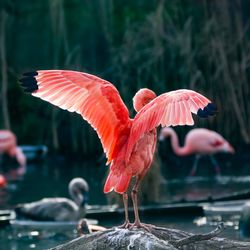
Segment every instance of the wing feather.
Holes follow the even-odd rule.
[[[33,72],[24,74],[24,78],[20,79],[21,83],[27,92],[33,93],[31,94],[69,111],[79,113],[83,118],[89,122],[92,127],[96,130],[108,159],[108,162],[112,161],[116,147],[117,140],[121,134],[124,136],[124,131],[127,131],[130,127],[131,121],[129,118],[129,113],[118,92],[114,85],[109,82],[90,74],[75,71],[59,70],[40,70],[42,71]]]
[[[199,115],[199,111],[202,111],[202,117],[206,117],[215,113],[215,106],[211,104],[211,101],[202,95],[194,91],[190,90],[181,89],[181,90],[172,91],[159,96],[154,99],[140,110],[135,117],[132,125],[126,152],[126,160],[128,161],[134,146],[138,139],[146,133],[150,131],[160,125],[165,126],[190,125],[195,124],[192,117],[192,113]]]

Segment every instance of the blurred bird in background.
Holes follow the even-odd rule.
[[[23,204],[19,204],[15,209],[16,214],[20,217],[28,218],[37,220],[52,221],[75,221],[85,217],[86,213],[86,206],[88,201],[88,197],[89,187],[87,183],[84,179],[80,178],[75,178],[69,182],[69,193],[72,199],[64,198],[45,198],[41,200],[29,203]]]
[[[215,170],[216,174],[220,174],[221,172],[220,166],[214,157],[214,154],[221,152],[233,154],[235,151],[228,141],[224,139],[221,135],[214,131],[209,130],[204,128],[195,128],[188,132],[185,138],[185,142],[183,147],[180,146],[177,134],[173,129],[168,127],[169,128],[162,128],[159,136],[159,140],[162,141],[166,138],[170,137],[172,147],[174,152],[179,156],[185,156],[195,154],[195,160],[193,166],[191,170],[190,175],[195,175],[197,170],[199,159],[204,155],[208,155]]]

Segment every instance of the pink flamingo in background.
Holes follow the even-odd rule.
[[[0,173],[0,188],[2,188],[6,186],[7,184],[6,178],[2,175]]]
[[[6,154],[10,157],[16,158],[17,161],[21,167],[24,167],[26,164],[26,158],[21,149],[17,146],[16,137],[11,131],[7,130],[0,130],[0,154],[1,154],[5,153]]]
[[[195,162],[189,175],[195,175],[200,157],[203,155],[209,155],[212,163],[215,168],[216,173],[220,175],[220,168],[218,164],[213,155],[220,152],[231,153],[233,154],[235,152],[233,147],[231,146],[229,142],[225,140],[222,136],[214,131],[208,130],[209,129],[199,128],[193,129],[189,131],[185,138],[185,143],[183,147],[180,147],[177,135],[175,131],[171,128],[162,128],[160,133],[159,140],[162,140],[167,137],[171,137],[171,144],[174,151],[177,155],[181,156],[185,156],[193,154],[196,154]]]
[[[157,97],[153,91],[145,88],[138,91],[133,99],[134,108],[137,113],[134,119],[130,119],[128,110],[114,85],[109,82],[90,74],[81,72],[61,70],[43,70],[35,72],[25,73],[23,78],[20,81],[26,92],[30,92],[34,96],[38,97],[69,111],[79,113],[96,131],[101,141],[105,153],[107,157],[107,164],[111,163],[109,173],[104,188],[105,193],[111,192],[112,190],[123,195],[123,199],[125,210],[125,222],[121,227],[127,228],[136,227],[142,227],[149,230],[149,226],[141,223],[139,218],[137,200],[137,194],[140,183],[150,166],[152,162],[157,140],[157,134],[156,127],[160,125],[164,126],[189,125],[193,125],[193,120],[191,112],[197,114],[202,117],[206,117],[215,113],[215,106],[205,97],[198,93],[191,90],[179,90],[165,93]],[[127,191],[131,178],[135,176],[137,178],[131,194],[132,198],[135,217],[135,222],[130,225],[128,215],[128,198]]]

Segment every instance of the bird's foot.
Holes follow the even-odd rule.
[[[141,228],[147,231],[147,232],[151,232],[154,227],[155,229],[155,226],[151,224],[147,224],[139,222],[136,222],[132,224],[130,228],[130,229],[137,228]]]
[[[132,225],[133,224],[128,221],[125,221],[122,225],[118,226],[118,228],[123,229],[127,229],[131,228]]]

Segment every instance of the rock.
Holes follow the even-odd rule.
[[[166,242],[147,232],[140,230],[116,229],[112,229],[102,232],[100,232],[85,236],[80,237],[70,242],[56,247],[51,249],[56,250],[89,250],[96,249],[100,250],[107,249],[114,249],[114,250],[118,249],[122,250],[133,249],[139,249],[144,250],[148,249],[163,250],[173,250],[177,249]]]
[[[222,238],[214,237],[224,229],[220,226],[213,231],[206,234],[200,234],[196,235],[185,232],[179,230],[156,227],[152,228],[151,233],[148,232],[141,229],[122,229],[114,228],[101,232],[93,233],[88,235],[82,236],[62,245],[60,245],[50,249],[51,250],[92,250],[96,249],[101,250],[126,250],[130,249],[151,250],[149,249],[158,250],[172,250],[183,249],[187,250],[192,249],[201,250],[234,249],[245,250],[250,249],[250,242],[244,242],[234,241]]]

